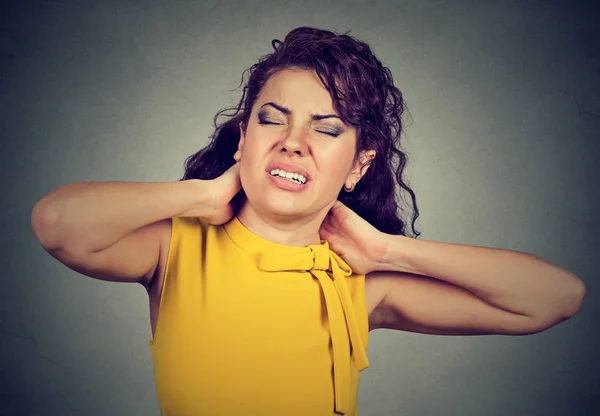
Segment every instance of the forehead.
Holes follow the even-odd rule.
[[[328,91],[324,86],[316,73],[317,72],[298,69],[286,69],[278,72],[271,76],[265,84],[257,100],[257,104],[261,104],[267,102],[272,101],[289,108],[293,111],[302,111],[304,110],[316,113],[335,113],[332,99]]]

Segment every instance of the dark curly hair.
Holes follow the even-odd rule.
[[[250,74],[238,105],[220,110],[214,117],[215,130],[208,145],[185,160],[185,176],[180,180],[197,179],[214,179],[222,174],[235,163],[233,156],[237,149],[240,136],[239,125],[247,126],[253,106],[269,77],[286,68],[314,70],[330,94],[336,110],[344,122],[356,128],[357,136],[357,154],[362,150],[376,150],[376,155],[363,178],[357,183],[353,192],[340,191],[338,199],[380,231],[391,234],[407,235],[405,224],[400,214],[405,213],[402,189],[410,195],[414,209],[411,225],[415,238],[421,234],[415,230],[415,222],[419,214],[414,193],[403,179],[403,172],[408,159],[405,153],[400,150],[400,140],[403,125],[402,117],[405,107],[401,91],[394,86],[391,72],[375,56],[367,44],[351,36],[308,27],[299,27],[288,33],[283,42],[276,39],[272,41],[274,52],[261,57],[258,62],[243,73],[240,87],[244,82],[245,75]],[[238,208],[244,196],[242,190],[234,200]],[[225,121],[218,123],[219,117],[225,117]]]

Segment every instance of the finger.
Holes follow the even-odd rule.
[[[346,215],[348,214],[349,208],[341,202],[340,201],[336,201],[332,208],[333,213],[338,216]]]
[[[333,208],[340,209],[347,209],[347,206],[340,201],[338,200],[336,200],[334,204]]]

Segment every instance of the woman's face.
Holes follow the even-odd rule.
[[[360,177],[360,159],[355,164],[355,157],[357,141],[355,128],[342,122],[334,108],[330,95],[313,71],[287,69],[276,73],[269,78],[253,107],[245,133],[242,128],[239,148],[241,153],[240,166],[241,183],[253,209],[264,214],[288,217],[306,217],[321,213],[323,217],[335,201],[342,187],[356,183]],[[370,151],[362,161],[366,160],[375,153]]]

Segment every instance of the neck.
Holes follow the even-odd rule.
[[[283,216],[271,213],[266,213],[258,212],[254,207],[250,205],[246,199],[242,205],[237,215],[241,223],[250,231],[258,236],[275,243],[291,246],[298,246],[302,247],[321,243],[319,232],[320,227],[324,219],[329,207],[310,216],[304,217],[297,217]]]

